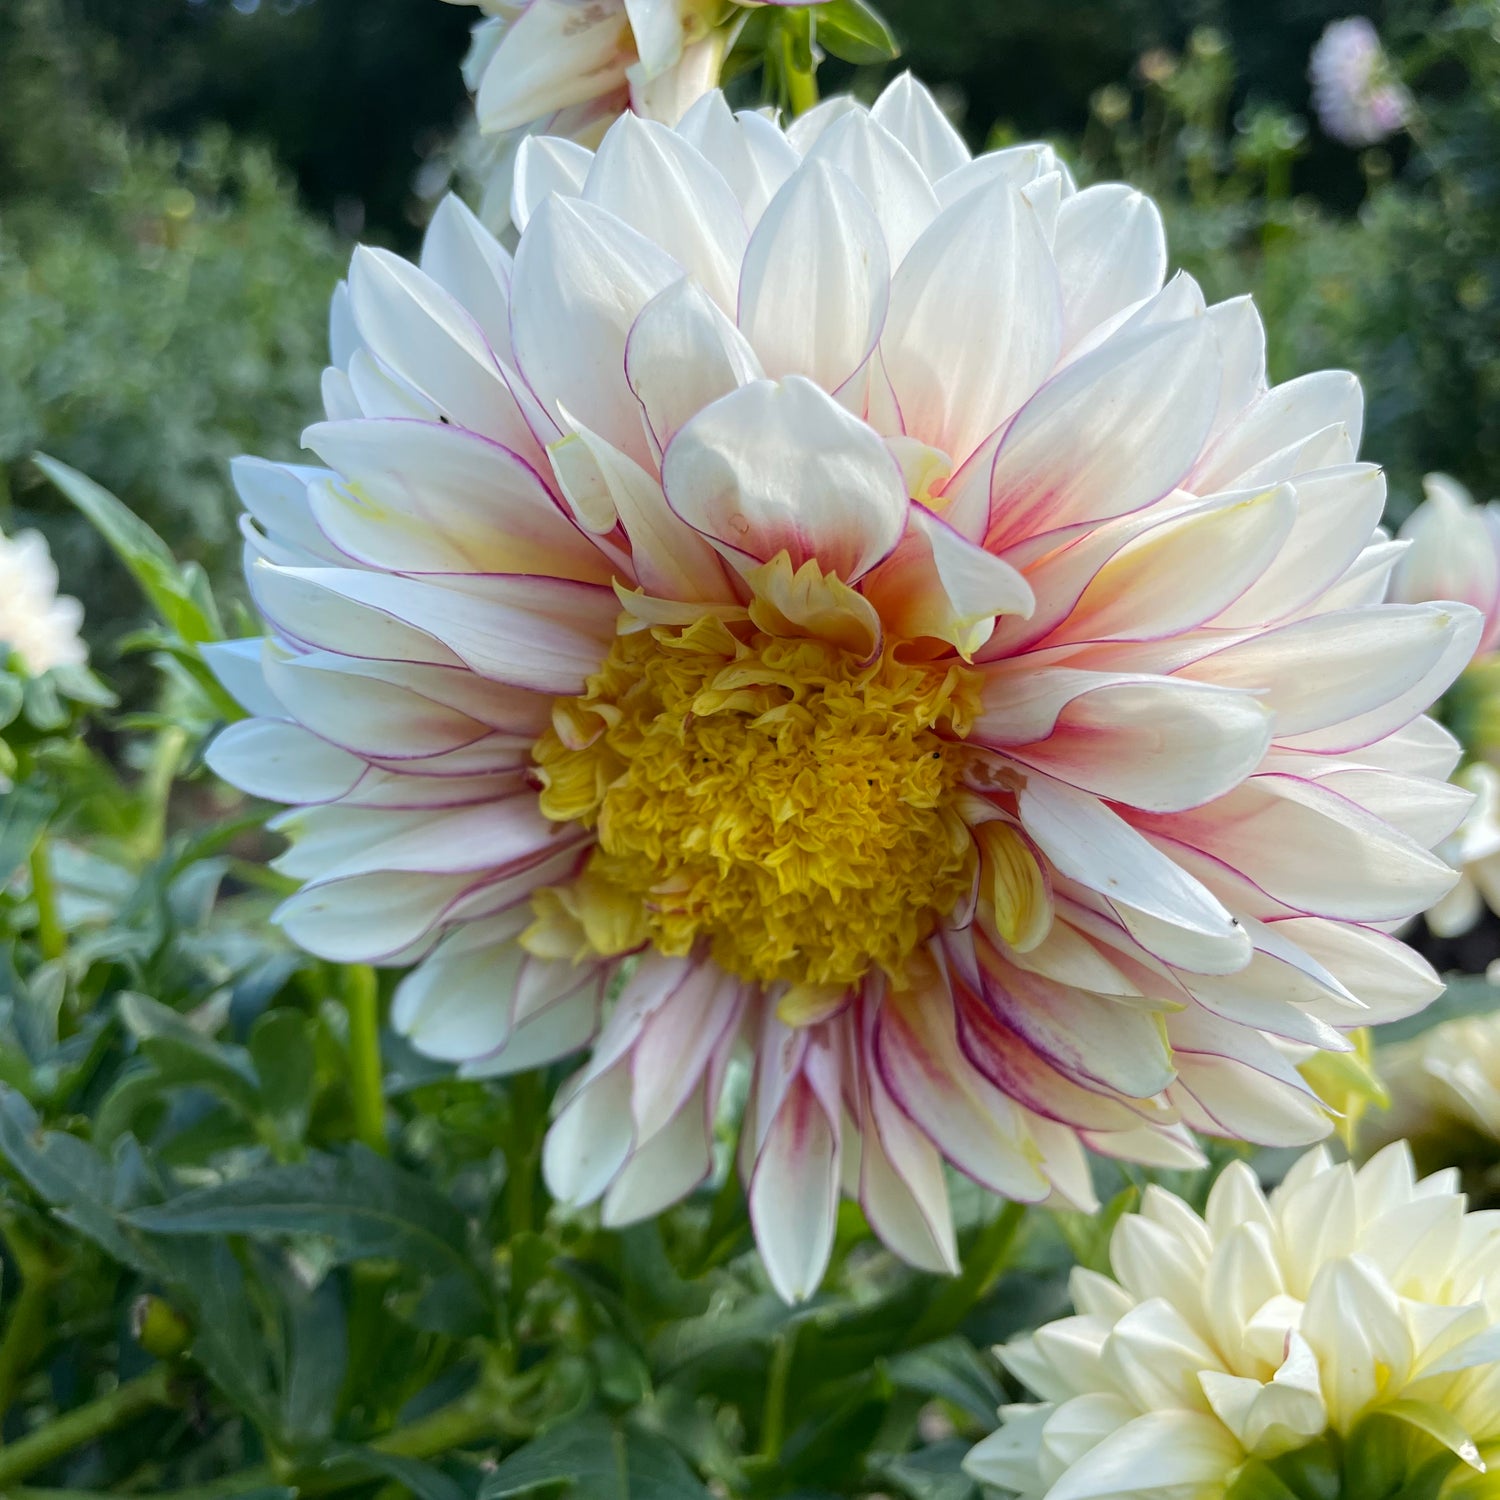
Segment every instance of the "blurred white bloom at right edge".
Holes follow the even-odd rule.
[[[1428,927],[1439,937],[1454,937],[1477,923],[1485,905],[1500,913],[1500,772],[1492,762],[1500,751],[1500,574],[1500,505],[1477,505],[1466,488],[1448,476],[1434,472],[1424,479],[1426,497],[1401,528],[1400,539],[1410,544],[1393,573],[1391,595],[1396,602],[1415,603],[1447,598],[1470,603],[1481,613],[1484,622],[1472,662],[1444,700],[1441,717],[1462,745],[1465,763],[1452,779],[1474,795],[1475,801],[1461,826],[1437,851],[1462,873],[1459,883],[1425,914]]]
[[[10,539],[0,532],[0,665],[7,647],[19,660],[20,666],[28,675],[39,676],[56,667],[85,664],[88,654],[79,634],[84,611],[76,599],[58,594],[58,575],[45,539],[35,531],[22,531]]]
[[[1396,77],[1373,24],[1363,16],[1335,20],[1328,25],[1311,53],[1309,67],[1313,105],[1325,133],[1351,147],[1375,145],[1407,127],[1413,105],[1409,94]]]

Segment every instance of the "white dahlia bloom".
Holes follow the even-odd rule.
[[[85,664],[88,654],[79,634],[83,620],[83,608],[76,599],[58,593],[58,574],[45,539],[36,531],[23,531],[10,538],[0,532],[0,666],[8,649],[16,654],[24,671],[36,677],[56,667]]]
[[[1377,144],[1405,127],[1412,108],[1411,96],[1395,77],[1374,25],[1367,17],[1355,16],[1329,23],[1310,55],[1309,71],[1314,109],[1326,134],[1353,148]]]
[[[770,1278],[789,1297],[816,1287],[830,1251],[840,1190],[857,1194],[876,1233],[918,1266],[955,1266],[944,1160],[1010,1199],[1092,1202],[1083,1146],[1164,1166],[1198,1161],[1190,1130],[1289,1144],[1322,1137],[1329,1123],[1282,1044],[1347,1049],[1344,1030],[1420,1009],[1441,985],[1389,930],[1445,892],[1455,876],[1430,850],[1462,817],[1450,738],[1419,715],[1468,659],[1479,621],[1465,605],[1381,603],[1398,547],[1378,533],[1384,483],[1356,454],[1362,396],[1352,375],[1330,371],[1267,389],[1261,323],[1245,298],[1208,308],[1191,278],[1170,281],[1156,208],[1121,185],[1077,190],[1046,146],[971,156],[924,89],[902,78],[871,109],[839,98],[781,129],[710,94],[674,130],[627,114],[593,155],[530,140],[517,171],[514,260],[452,199],[438,212],[418,266],[363,248],[335,302],[326,419],[304,435],[322,468],[240,461],[251,587],[273,635],[220,652],[222,672],[255,715],[218,739],[212,762],[241,788],[290,804],[281,869],[305,883],[279,913],[293,939],[329,959],[408,965],[393,1017],[419,1048],[484,1077],[593,1049],[561,1097],[544,1158],[552,1191],[620,1223],[655,1213],[708,1176],[715,1109],[733,1055],[754,1060],[740,1162]]]
[[[1357,1171],[1315,1148],[1268,1198],[1245,1163],[1232,1164],[1213,1187],[1203,1217],[1160,1187],[1148,1188],[1140,1213],[1120,1220],[1111,1243],[1112,1278],[1077,1268],[1070,1285],[1076,1313],[997,1351],[1004,1365],[1042,1401],[1003,1409],[1004,1426],[971,1451],[965,1467],[977,1478],[1032,1500],[1219,1500],[1227,1496],[1342,1496],[1346,1500],[1438,1494],[1437,1479],[1486,1469],[1482,1453],[1500,1440],[1500,1225],[1492,1213],[1468,1213],[1451,1170],[1417,1182],[1407,1148],[1398,1142]],[[1433,1481],[1430,1488],[1404,1488],[1416,1469]]]
[[[1500,1151],[1500,1014],[1490,1013],[1457,1018],[1432,1028],[1407,1041],[1380,1050],[1379,1071],[1393,1102],[1388,1114],[1371,1117],[1372,1133],[1384,1139],[1408,1138],[1419,1144],[1449,1142],[1463,1136],[1487,1138]]]
[[[1500,504],[1476,505],[1467,489],[1447,475],[1433,473],[1424,478],[1425,498],[1398,533],[1410,545],[1393,570],[1391,598],[1408,605],[1441,598],[1467,601],[1484,619],[1473,659],[1448,705],[1448,719],[1472,759],[1453,778],[1475,798],[1460,828],[1439,847],[1439,853],[1462,873],[1456,886],[1424,915],[1429,928],[1440,937],[1456,936],[1476,924],[1486,906],[1500,912],[1500,772],[1480,757],[1495,750],[1500,706],[1500,664],[1493,653],[1500,642]]]

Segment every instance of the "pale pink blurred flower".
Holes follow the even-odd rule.
[[[1373,23],[1359,15],[1329,23],[1310,55],[1309,70],[1314,108],[1325,132],[1346,145],[1360,147],[1379,143],[1405,127],[1410,115],[1411,97],[1394,75]]]
[[[7,647],[17,655],[25,672],[36,677],[55,667],[85,664],[88,652],[80,636],[84,610],[77,600],[57,593],[58,575],[45,539],[36,531],[23,531],[10,538],[0,532],[0,659]]]
[[[1078,189],[1047,146],[1024,146],[974,159],[924,88],[903,77],[873,107],[832,99],[783,129],[710,93],[674,129],[626,114],[594,152],[533,137],[517,158],[513,259],[455,199],[439,208],[417,265],[363,248],[335,300],[326,420],[304,436],[324,468],[241,460],[250,585],[273,635],[213,653],[253,715],[214,744],[213,764],[244,789],[287,803],[282,871],[305,883],[278,914],[292,939],[330,960],[409,965],[392,1017],[421,1050],[483,1078],[592,1049],[559,1100],[543,1163],[555,1196],[620,1224],[657,1212],[707,1179],[731,1061],[752,1063],[738,1158],[767,1272],[785,1297],[807,1296],[824,1274],[841,1192],[857,1195],[876,1234],[917,1266],[957,1266],[944,1162],[1010,1199],[1094,1204],[1084,1147],[1165,1167],[1199,1162],[1191,1130],[1291,1145],[1322,1137],[1329,1121],[1283,1047],[1347,1049],[1343,1031],[1418,1010],[1441,985],[1389,930],[1446,892],[1455,876],[1429,851],[1462,817],[1450,739],[1420,715],[1471,656],[1479,620],[1465,605],[1382,603],[1397,550],[1379,531],[1383,477],[1356,459],[1363,400],[1352,375],[1328,371],[1269,388],[1261,323],[1247,298],[1208,307],[1191,277],[1167,281],[1163,224],[1152,202],[1120,184]]]
[[[1392,575],[1392,598],[1408,604],[1449,598],[1470,604],[1482,614],[1484,623],[1474,654],[1485,655],[1500,643],[1500,504],[1477,505],[1468,489],[1447,475],[1433,472],[1424,478],[1425,501],[1415,509],[1399,531],[1399,538],[1409,544]]]

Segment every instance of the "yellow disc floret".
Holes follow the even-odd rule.
[[[965,752],[961,742],[978,708],[974,675],[955,663],[905,663],[888,651],[868,661],[825,640],[773,636],[707,617],[684,629],[658,628],[621,637],[583,696],[556,702],[552,727],[535,746],[546,816],[595,828],[598,845],[577,882],[541,893],[528,947],[550,954],[628,950],[648,941],[665,954],[684,956],[704,941],[720,966],[751,981],[838,990],[879,968],[900,984],[906,958],[973,887],[978,855],[953,799]]]

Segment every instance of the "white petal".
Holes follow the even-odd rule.
[[[1155,294],[1163,284],[1167,263],[1165,236],[1159,211],[1149,198],[1122,184],[1104,184],[1086,189],[1065,201],[1060,207],[1054,249],[1064,298],[1065,316],[1063,347],[1070,347],[1089,331],[1132,304]]]
[[[595,154],[577,142],[550,135],[529,135],[521,142],[515,157],[510,204],[511,219],[518,233],[523,233],[540,205],[553,193],[568,197],[580,196]]]
[[[831,392],[857,370],[874,346],[886,315],[890,268],[882,230],[872,208],[846,175],[824,162],[810,161],[798,169],[770,204],[750,240],[742,268],[738,304],[738,324],[770,376],[807,375]]]
[[[448,193],[437,206],[424,237],[419,268],[460,303],[475,320],[494,352],[502,359],[510,360],[509,305],[511,258],[456,194]]]
[[[1035,211],[1016,189],[1003,182],[964,198],[941,214],[914,245],[892,283],[890,314],[881,341],[882,358],[907,434],[945,451],[959,464],[1032,395],[1054,363],[1062,334],[1058,275]]]
[[[728,556],[762,562],[788,550],[794,570],[810,558],[851,584],[893,550],[905,525],[908,503],[900,471],[880,437],[809,381],[793,375],[782,382],[754,381],[703,410],[677,434],[663,460],[663,480],[669,504],[682,519],[717,543]]]
[[[1212,417],[1218,378],[1218,355],[1208,323],[1200,318],[1119,336],[1066,367],[1019,411],[998,452],[992,480],[991,545],[998,547],[1073,524],[1127,514],[1170,492],[1193,463]]]
[[[596,205],[552,195],[539,207],[522,237],[514,262],[512,331],[517,360],[529,386],[556,421],[561,404],[610,443],[643,464],[651,460],[638,404],[624,379],[625,342],[632,322],[650,299],[682,276],[682,269],[656,245]]]
[[[798,165],[799,156],[779,127],[755,112],[732,114],[722,94],[716,91],[703,97],[688,111],[677,127],[678,133],[694,145],[721,172],[739,200],[748,226],[757,224],[766,207]]]
[[[936,181],[969,163],[970,154],[957,131],[943,114],[927,89],[909,73],[903,73],[887,87],[870,111],[875,121],[891,132],[910,152],[931,180]]]
[[[734,313],[738,293],[740,265],[745,253],[747,231],[739,205],[724,178],[687,139],[660,124],[627,112],[612,126],[597,151],[582,193],[584,199],[611,213],[671,255],[727,313]]]

